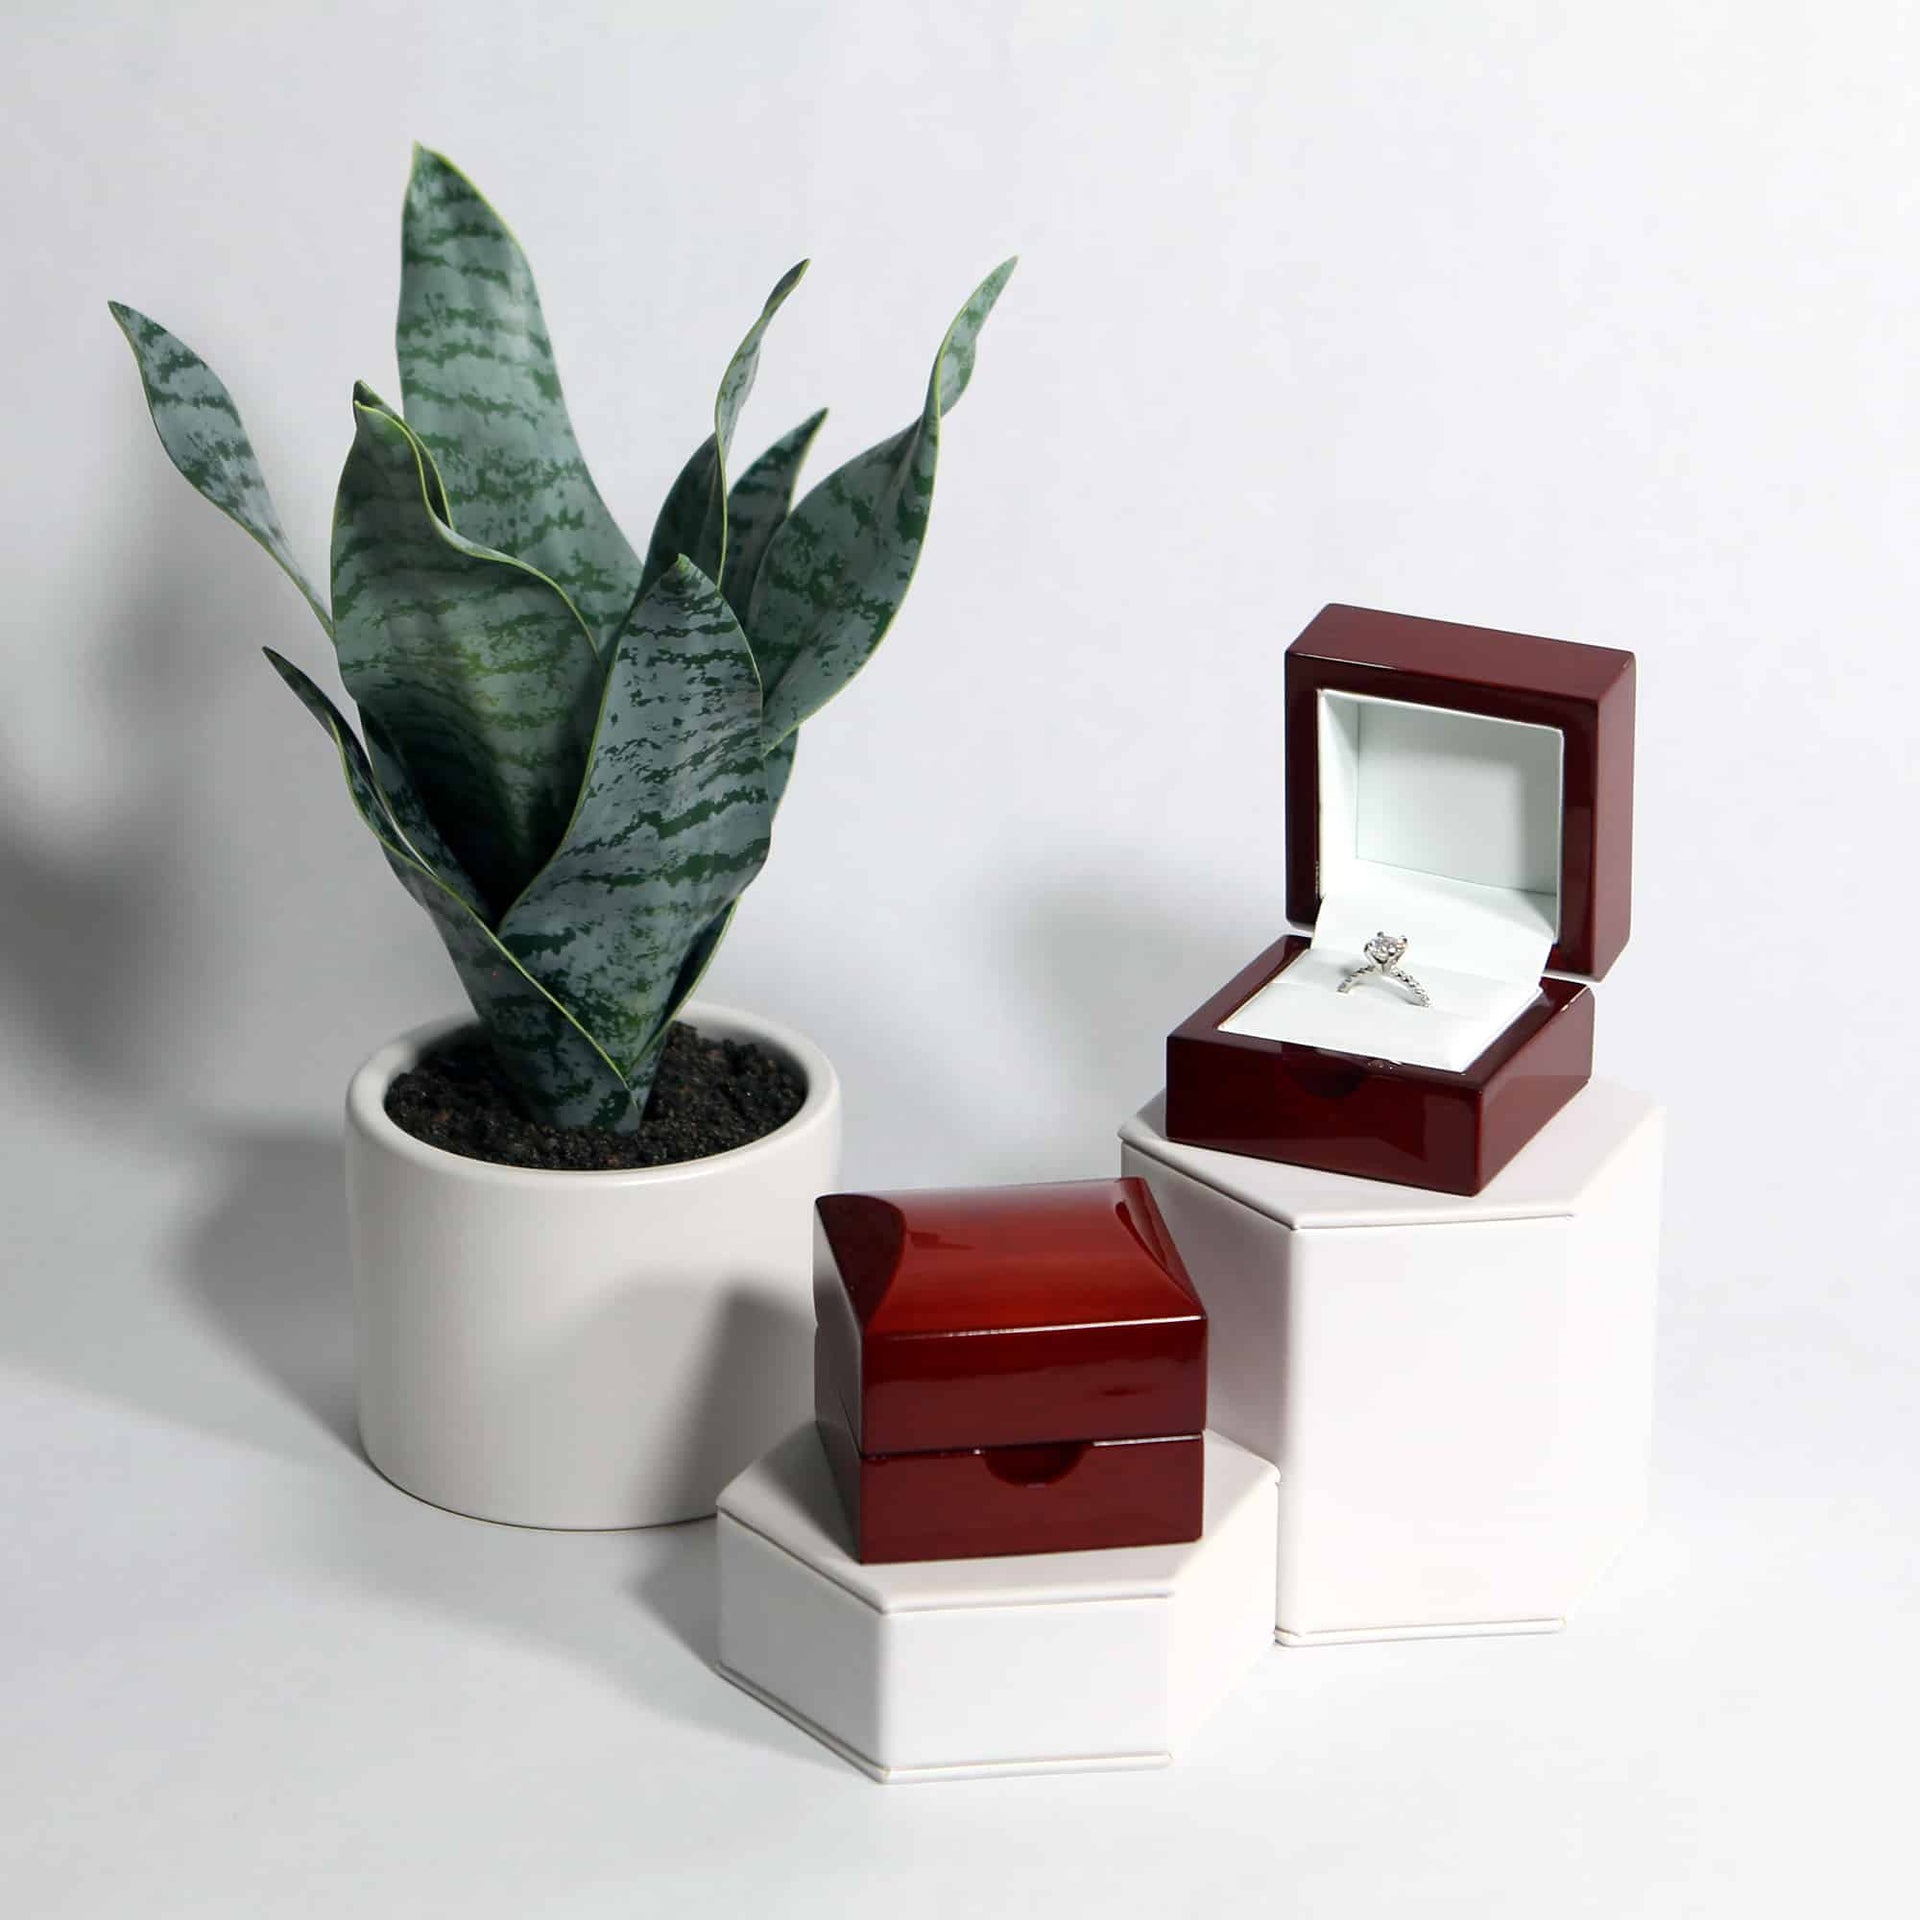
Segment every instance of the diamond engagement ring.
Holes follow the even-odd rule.
[[[1348,974],[1336,991],[1344,995],[1363,980],[1376,974],[1407,989],[1415,1006],[1426,1007],[1431,1004],[1427,990],[1400,966],[1410,944],[1407,937],[1378,932],[1364,945],[1367,963]]]

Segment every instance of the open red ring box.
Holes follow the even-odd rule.
[[[1595,1003],[1587,982],[1604,976],[1626,943],[1630,920],[1635,659],[1626,652],[1337,605],[1322,610],[1285,657],[1287,916],[1313,931],[1279,939],[1174,1031],[1168,1041],[1166,1131],[1175,1141],[1457,1194],[1477,1194],[1591,1077]],[[1428,1009],[1376,974],[1339,993],[1375,931],[1409,938],[1405,966],[1432,995]]]
[[[1126,1179],[1052,1185],[823,1196],[816,1204],[816,1413],[860,1561],[870,1563],[1149,1545],[1197,1540],[1201,1532],[1207,1367],[1206,1315],[1145,1183]]]

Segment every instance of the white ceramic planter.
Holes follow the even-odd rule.
[[[706,1036],[757,1041],[788,1056],[807,1078],[802,1110],[776,1132],[734,1151],[676,1165],[622,1172],[559,1172],[497,1166],[443,1151],[400,1130],[383,1111],[388,1084],[458,1020],[420,1028],[382,1049],[354,1076],[347,1099],[347,1181],[354,1267],[360,1432],[370,1460],[385,1476],[425,1501],[479,1518],[550,1528],[625,1528],[681,1521],[712,1513],[720,1487],[812,1410],[812,1202],[838,1180],[841,1113],[838,1081],[827,1058],[805,1039],[751,1016],[694,1002],[683,1016]]]
[[[883,1783],[1042,1772],[1115,1770],[1165,1765],[1272,1643],[1270,1597],[1275,1548],[1275,1478],[1271,1466],[1214,1434],[1206,1435],[1204,1535],[1195,1542],[1150,1547],[867,1565],[852,1559],[847,1527],[817,1429],[809,1423],[748,1469],[720,1497],[718,1666],[725,1676]]]
[[[1278,1465],[1281,1491],[1274,1628],[1286,1644],[1556,1629],[1638,1528],[1645,1512],[1651,1423],[1663,1125],[1648,1098],[1599,1080],[1586,1087],[1478,1196],[1453,1196],[1169,1142],[1157,1100],[1122,1129],[1123,1171],[1147,1180],[1210,1316],[1210,1417],[1217,1428]]]

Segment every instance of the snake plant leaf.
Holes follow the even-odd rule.
[[[433,452],[451,494],[453,523],[477,543],[523,560],[560,585],[584,616],[597,647],[610,646],[635,598],[642,567],[590,476],[570,421],[531,269],[515,237],[473,184],[442,156],[417,147],[403,215],[403,267],[396,338],[406,419]]]
[[[364,749],[332,701],[297,667],[268,648],[266,657],[336,745],[352,802],[383,851],[396,878],[435,923],[468,996],[501,1061],[531,1110],[550,1124],[632,1130],[640,1118],[622,1078],[568,1012],[518,965],[470,903],[443,883],[415,855],[388,810]]]
[[[391,817],[418,856],[446,886],[484,918],[487,910],[481,895],[429,815],[397,749],[373,714],[361,713],[367,753],[381,795]],[[430,455],[415,438],[415,450],[421,457],[429,508],[442,521],[450,518],[443,484]],[[403,420],[362,382],[356,389],[357,400],[391,419],[402,432],[406,431]]]
[[[400,414],[363,380],[355,383],[353,398],[356,407],[364,407],[379,414],[412,442],[420,464],[428,508],[434,517],[450,528],[454,525],[452,511],[442,474],[431,451]]]
[[[558,588],[533,568],[457,535],[438,517],[432,463],[402,422],[362,388],[355,401],[356,434],[339,486],[333,542],[335,641],[342,680],[411,776],[428,816],[492,913],[510,903],[549,857],[565,829],[585,766],[603,670],[588,634]]]
[[[265,656],[283,681],[334,740],[340,755],[349,792],[357,811],[390,860],[415,869],[423,865],[393,818],[360,740],[329,697],[302,670],[271,648],[263,648]]]
[[[670,994],[662,1026],[668,1025],[695,991],[729,929],[739,902],[736,898],[698,935],[683,962]],[[777,816],[789,782],[800,735],[797,728],[763,755],[763,772],[766,784],[769,823]]]
[[[777,814],[789,784],[799,736],[797,728],[782,737],[776,744],[764,752],[764,766],[770,810]]]
[[[709,967],[729,929],[738,905],[737,899],[728,904],[696,937],[679,968],[664,1007],[658,1037],[663,1047],[667,1030],[686,1002],[694,993]]]
[[[724,940],[743,890],[764,862],[805,719],[861,668],[894,620],[924,544],[943,418],[968,386],[979,332],[1013,268],[1010,260],[980,285],[943,340],[918,418],[795,502],[795,482],[825,416],[814,414],[733,478],[728,467],[768,326],[806,269],[782,277],[724,369],[709,435],[678,477],[642,560],[621,534],[584,464],[530,268],[515,238],[470,181],[441,156],[416,147],[404,212],[398,345],[405,415],[357,388],[353,439],[335,502],[329,606],[298,568],[230,393],[189,348],[146,316],[116,304],[165,451],[189,481],[272,555],[328,628],[360,728],[297,668],[270,652],[275,669],[333,741],[353,803],[403,888],[433,919],[482,1026],[530,1112],[550,1123],[631,1132],[641,1124],[669,1028]]]
[[[745,469],[729,491],[727,509],[727,544],[723,570],[719,578],[723,595],[744,623],[753,585],[771,538],[789,513],[798,473],[828,413],[822,408],[776,442]]]
[[[950,327],[936,358],[921,416],[913,425],[842,466],[808,494],[774,533],[754,588],[746,624],[763,673],[766,738],[775,743],[835,695],[869,659],[899,610],[919,557],[931,508],[941,419],[962,396],[971,376],[979,331],[1017,264],[1010,258],[977,288]]]
[[[392,822],[418,860],[429,869],[438,881],[484,920],[488,913],[482,896],[428,814],[401,756],[372,715],[361,715],[366,749],[377,792]]]
[[[499,924],[500,938],[525,969],[570,1009],[624,1075],[637,1105],[644,1106],[673,1007],[672,995],[690,951],[759,870],[769,847],[769,819],[761,753],[759,681],[745,636],[712,581],[682,557],[638,605],[611,661],[589,768],[572,821],[556,854]]]
[[[807,271],[805,259],[787,271],[769,295],[760,314],[729,361],[715,399],[713,432],[689,460],[675,481],[655,525],[642,576],[642,595],[684,554],[711,580],[722,581],[729,536],[726,467],[738,418],[755,381],[761,343],[770,321]]]
[[[663,1031],[694,993],[730,927],[739,900],[735,899],[697,936],[681,966],[669,996],[662,1024]],[[799,737],[797,728],[763,756],[769,823],[777,814],[789,781]]]
[[[272,557],[302,593],[324,627],[331,625],[326,609],[294,557],[241,417],[228,389],[195,352],[163,326],[125,304],[109,302],[109,309],[134,352],[153,423],[169,459],[194,488],[251,536]]]

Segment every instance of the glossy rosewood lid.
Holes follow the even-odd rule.
[[[1206,1323],[1202,1307],[1146,1185],[1136,1178],[1055,1185],[826,1196],[817,1202],[824,1256],[816,1287],[823,1390],[838,1393],[857,1446],[868,1454],[1198,1433],[1205,1425]]]
[[[1322,691],[1354,693],[1554,727],[1563,734],[1560,935],[1547,959],[1549,971],[1602,977],[1627,943],[1631,908],[1635,657],[1629,652],[1335,604],[1323,609],[1289,648],[1286,665],[1287,906],[1290,919],[1310,926],[1319,914],[1319,770],[1318,697]]]

